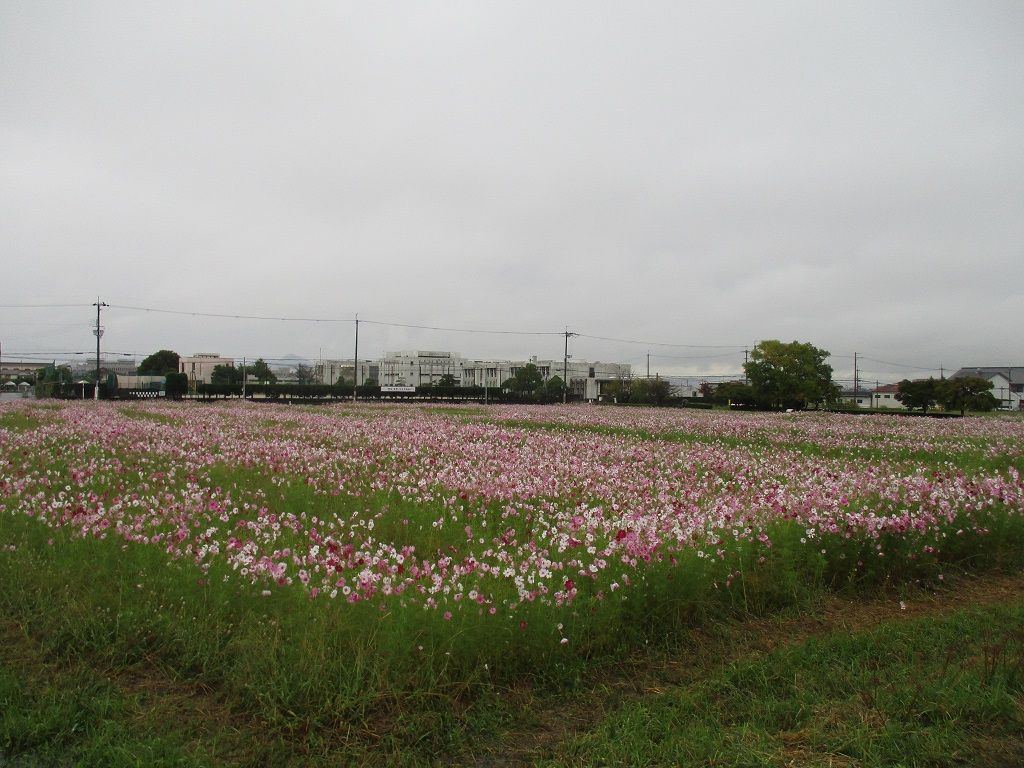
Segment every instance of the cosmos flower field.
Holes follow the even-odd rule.
[[[27,637],[51,659],[90,670],[90,691],[114,679],[144,690],[205,691],[257,728],[265,765],[343,753],[376,765],[383,749],[398,764],[427,764],[498,719],[519,717],[512,694],[536,686],[562,691],[661,642],[683,654],[693,624],[787,608],[808,609],[828,590],[866,596],[893,589],[940,589],[968,569],[1019,568],[1024,560],[1024,420],[1014,416],[950,419],[819,413],[770,414],[577,406],[466,407],[366,404],[315,407],[226,402],[48,403],[0,403],[0,621],[11,637]],[[101,733],[108,716],[77,713]],[[46,732],[31,724],[32,744],[46,744]]]
[[[484,410],[365,405],[328,410],[285,406],[85,403],[46,409],[4,405],[9,420],[25,408],[39,424],[32,429],[0,430],[0,513],[25,517],[49,531],[49,540],[100,539],[159,552],[162,558],[266,597],[284,591],[319,602],[434,613],[447,620],[466,612],[519,624],[521,612],[553,622],[583,600],[588,610],[654,589],[669,597],[674,572],[699,570],[710,588],[727,590],[755,578],[742,569],[768,571],[781,548],[836,586],[883,571],[925,570],[977,546],[1024,508],[1024,482],[1018,469],[1024,449],[1024,423],[993,418],[941,420],[823,414],[762,414],[570,407],[500,407]]]
[[[237,748],[271,756],[252,764],[299,764],[318,755],[331,765],[339,753],[375,765],[384,752],[394,764],[425,765],[493,726],[522,716],[522,690],[564,691],[655,646],[682,652],[695,624],[784,609],[807,610],[830,589],[866,596],[893,589],[941,589],[966,569],[1019,568],[1024,558],[1024,421],[1014,417],[935,419],[817,413],[771,414],[575,406],[471,407],[365,404],[316,407],[227,402],[204,404],[144,401],[135,403],[2,403],[0,415],[0,627],[71,670],[88,670],[85,694],[121,680],[122,690],[171,691],[204,691],[259,732],[258,746],[237,735]],[[103,706],[71,709],[101,735],[110,719]],[[24,728],[24,748],[49,743],[35,716]],[[78,738],[62,708],[51,727],[66,740]],[[7,660],[0,683],[20,674],[17,661]],[[29,679],[18,689],[23,700],[38,689]]]

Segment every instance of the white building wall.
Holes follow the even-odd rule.
[[[602,395],[604,385],[614,380],[631,378],[631,367],[626,364],[593,362],[574,360],[539,359],[535,357],[528,360],[504,361],[468,360],[464,362],[461,379],[464,386],[483,386],[498,387],[528,364],[533,363],[546,381],[556,376],[567,381],[570,389],[576,396],[591,400],[599,399]]]
[[[986,377],[993,385],[992,394],[999,401],[1001,409],[1020,410],[1024,409],[1024,400],[1022,400],[1022,393],[1013,390],[1006,375],[999,373]]]
[[[421,386],[436,383],[444,376],[449,374],[463,386],[474,386],[498,388],[529,363],[536,365],[545,381],[555,376],[563,378],[564,361],[559,359],[542,360],[535,357],[528,360],[469,360],[454,352],[423,350],[389,352],[380,359],[359,361],[359,384],[374,378],[380,386]],[[592,362],[571,359],[566,366],[570,387],[578,396],[593,399],[600,398],[604,385],[614,380],[631,378],[631,367],[627,364]],[[326,359],[314,362],[315,376],[321,384],[335,384],[341,375],[346,379],[352,379],[353,365],[351,359]],[[197,375],[209,373],[214,364],[232,363],[228,358],[211,358],[198,355],[191,358],[182,358],[182,370],[187,372],[185,366],[195,362]]]
[[[875,393],[872,406],[870,407],[877,408],[902,409],[905,407],[901,402],[895,399],[895,393]]]
[[[341,377],[349,381],[353,379],[353,364],[351,359],[346,360],[342,359],[325,359],[314,362],[314,375],[318,384],[332,385],[336,384]]]
[[[188,376],[190,384],[203,383],[209,384],[213,369],[218,365],[224,365],[235,366],[234,358],[222,358],[219,353],[196,353],[192,356],[179,358],[179,372],[184,373]]]
[[[458,353],[423,350],[390,352],[376,362],[379,366],[379,383],[383,386],[423,386],[437,383],[444,375],[452,375],[457,382],[462,380],[465,361]]]

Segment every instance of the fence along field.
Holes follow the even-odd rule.
[[[859,594],[896,583],[941,584],[949,569],[1015,563],[1024,542],[1023,421],[987,418],[940,421],[818,413],[758,414],[573,407],[430,408],[371,404],[322,408],[147,403],[0,406],[0,570],[3,616],[40,640],[48,653],[113,670],[151,670],[163,679],[195,682],[261,731],[284,754],[327,754],[339,748],[394,751],[410,762],[452,748],[474,727],[473,702],[488,697],[496,717],[494,693],[525,680],[536,686],[560,686],[644,643],[663,643],[697,621],[806,604],[827,589]],[[10,743],[21,750],[47,743],[44,732],[33,742]]]

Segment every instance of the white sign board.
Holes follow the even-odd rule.
[[[380,388],[382,393],[415,393],[416,389],[414,386],[383,386]]]

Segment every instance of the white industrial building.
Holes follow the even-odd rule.
[[[335,385],[341,378],[350,383],[352,382],[354,368],[352,359],[320,359],[313,363],[315,381],[320,384]],[[380,365],[378,361],[363,360],[359,361],[359,371],[358,381],[361,385],[370,380],[380,382]]]
[[[217,353],[195,353],[192,357],[179,357],[179,372],[187,374],[191,388],[198,383],[210,384],[213,370],[218,365],[234,366],[234,358],[226,358]]]
[[[116,375],[132,375],[136,373],[137,369],[137,363],[133,357],[127,357],[115,359],[101,357],[99,367],[102,372],[107,373],[112,373]],[[73,374],[77,376],[89,374],[95,374],[97,369],[96,358],[92,358],[75,365],[72,369]]]
[[[631,367],[625,364],[566,360],[540,359],[534,356],[527,360],[499,360],[467,359],[454,352],[418,350],[388,353],[376,362],[379,366],[379,383],[383,386],[419,386],[435,384],[445,376],[450,376],[460,385],[500,388],[503,383],[517,374],[522,368],[531,363],[537,367],[544,382],[555,376],[568,381],[570,389],[576,397],[588,400],[600,399],[604,385],[614,380],[627,379],[631,376]]]
[[[556,376],[567,382],[570,391],[575,397],[585,400],[598,400],[602,398],[604,387],[613,381],[629,379],[632,374],[631,368],[628,364],[593,362],[571,359],[567,361],[532,357],[528,360],[514,361],[476,360],[466,360],[462,370],[462,384],[468,386],[472,385],[500,387],[502,383],[516,375],[522,368],[531,363],[536,366],[545,381]]]
[[[528,360],[486,360],[465,358],[456,352],[429,350],[405,350],[385,353],[380,359],[359,361],[359,384],[372,380],[383,386],[424,386],[437,384],[444,377],[449,376],[459,385],[498,388],[530,362],[537,367],[544,381],[556,376],[569,381],[569,386],[575,397],[588,400],[599,400],[603,393],[603,387],[612,381],[631,378],[632,372],[628,364],[592,362],[577,360],[543,360],[533,357]],[[351,382],[353,373],[352,359],[325,359],[314,362],[316,381],[325,384],[334,384],[341,378]]]
[[[458,353],[438,351],[406,351],[390,352],[378,360],[379,370],[378,382],[382,386],[420,386],[436,384],[443,376],[452,376],[459,384],[464,384],[463,373],[465,361]]]

